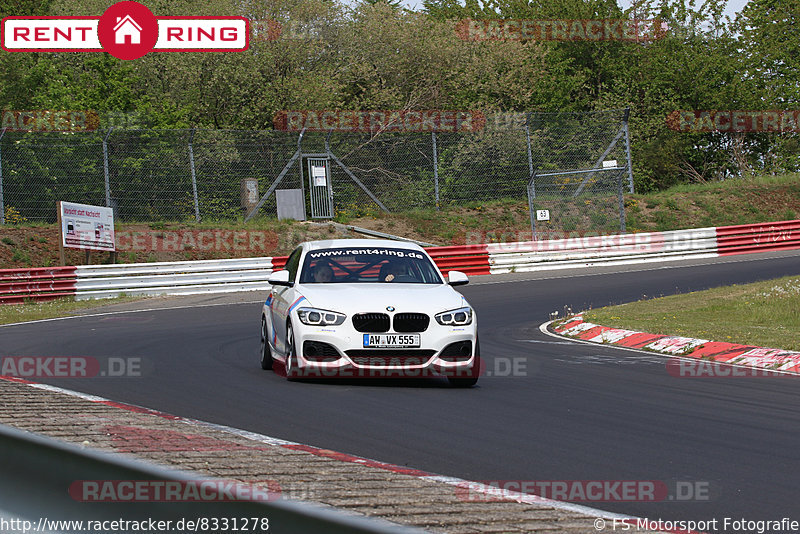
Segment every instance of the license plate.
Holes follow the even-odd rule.
[[[363,347],[368,348],[393,348],[416,347],[420,346],[420,334],[363,334]]]

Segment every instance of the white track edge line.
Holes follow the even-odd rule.
[[[244,304],[252,304],[263,303],[264,299],[254,301],[250,301],[223,303],[217,303],[201,304],[155,308],[132,310],[124,310],[91,314],[73,315],[13,323],[4,324],[0,325],[0,328],[7,327],[56,321],[93,317],[98,317],[134,313],[151,312],[165,310],[175,310],[195,308],[222,306],[228,306]]]

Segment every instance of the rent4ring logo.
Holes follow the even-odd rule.
[[[13,16],[2,19],[0,44],[6,52],[106,52],[120,59],[131,60],[139,58],[151,51],[170,52],[230,52],[247,50],[249,46],[249,20],[243,17],[157,17],[145,6],[133,1],[123,1],[112,5],[99,17],[54,17],[50,16],[30,17]]]

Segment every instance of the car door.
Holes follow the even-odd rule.
[[[294,287],[274,286],[272,289],[272,296],[273,300],[270,308],[272,325],[274,330],[273,339],[274,348],[281,354],[285,355],[287,349],[286,344],[286,324],[290,306],[294,301],[297,292]],[[284,268],[289,272],[289,281],[296,282],[300,259],[302,252],[302,248],[298,246],[290,255]]]

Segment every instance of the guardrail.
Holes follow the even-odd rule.
[[[701,229],[602,236],[590,236],[556,240],[510,243],[488,244],[489,261],[492,275],[512,272],[524,272],[575,267],[586,267],[600,264],[607,265],[618,265],[651,261],[665,261],[718,256],[715,228],[701,228]]]
[[[719,255],[727,255],[762,252],[800,248],[800,220],[722,227],[716,228],[718,251]]]
[[[40,268],[0,270],[0,304],[14,304],[23,303],[28,300],[45,301],[75,295],[77,278],[75,267],[58,267],[56,268]]]
[[[5,521],[30,521],[26,530],[21,522],[13,530],[66,533],[105,530],[110,528],[84,528],[88,522],[121,521],[171,521],[173,526],[182,519],[197,522],[204,518],[248,518],[251,528],[246,530],[264,532],[339,534],[371,533],[376,534],[416,534],[424,531],[310,504],[283,500],[227,500],[229,496],[221,487],[207,482],[220,480],[166,468],[119,456],[80,447],[0,425],[0,470],[3,475],[0,485],[1,516]],[[128,500],[89,503],[76,500],[73,487],[84,482],[122,482],[167,481],[198,484],[203,481],[202,499],[193,501],[135,502]],[[269,528],[252,528],[255,518],[259,521],[266,517]],[[191,528],[169,528],[170,531],[195,530]],[[271,494],[275,498],[274,492],[261,491],[260,495]],[[75,523],[69,525],[69,521],[83,522],[80,527]]]
[[[76,299],[81,300],[114,297],[123,293],[133,295],[173,295],[246,291],[265,291],[269,289],[267,278],[273,270],[282,267],[286,258],[261,257],[255,258],[133,264],[77,266]]]
[[[587,236],[556,240],[433,247],[426,249],[442,272],[457,270],[473,275],[496,274],[594,266],[677,260],[800,248],[800,220],[746,225],[602,236]],[[254,258],[116,265],[101,265],[40,269],[0,270],[0,303],[19,303],[27,299],[44,300],[75,295],[78,300],[118,296],[123,293],[133,295],[167,295],[268,290],[267,278],[272,271],[283,267],[287,258],[283,256]]]
[[[490,274],[490,269],[488,249],[488,245],[470,245],[466,246],[453,246],[433,247],[425,249],[433,259],[441,271],[446,274],[451,270],[458,270],[468,274],[473,274],[477,275]]]

